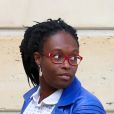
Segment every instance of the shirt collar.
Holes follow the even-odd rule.
[[[53,105],[57,104],[62,94],[62,91],[64,90],[60,89],[56,91],[52,94],[43,100],[44,103],[46,104]]]
[[[46,98],[42,100],[40,104],[53,105],[57,104],[62,94],[63,89],[60,89],[56,91],[52,94]],[[37,90],[30,98],[31,98],[35,101],[34,102],[38,104],[38,103],[40,96],[39,94],[40,90],[40,85]]]

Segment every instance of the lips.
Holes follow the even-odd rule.
[[[65,74],[61,74],[58,76],[59,78],[67,81],[71,79],[71,75],[67,73],[63,73]]]

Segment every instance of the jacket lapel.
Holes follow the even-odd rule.
[[[31,98],[30,98],[33,93],[37,91],[38,87],[39,86],[36,86],[34,87],[26,93],[25,93],[23,97],[24,97],[24,102],[23,106],[21,110],[21,114],[23,114],[24,111],[30,102],[31,100]]]

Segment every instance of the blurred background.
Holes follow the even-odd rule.
[[[30,89],[23,67],[19,50],[19,46],[23,36],[26,26],[30,26],[36,23],[34,21],[40,22],[45,21],[50,18],[55,19],[61,18],[69,24],[76,28],[77,28],[77,32],[79,37],[80,47],[80,55],[84,58],[79,67],[76,75],[80,80],[83,86],[99,98],[108,114],[114,114],[114,0],[0,0],[0,114],[18,114],[22,106],[23,102],[23,94]]]

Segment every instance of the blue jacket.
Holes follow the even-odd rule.
[[[103,107],[99,100],[93,95],[81,86],[81,85],[78,79],[76,78],[74,78],[74,79],[70,85],[66,88],[63,91],[62,95],[60,99],[53,110],[51,114],[106,114],[106,112],[105,112]],[[31,100],[31,98],[30,98],[33,93],[37,91],[38,86],[37,86],[33,88],[27,92],[24,96],[24,102],[21,112],[21,114],[23,114],[24,111],[30,102]]]

